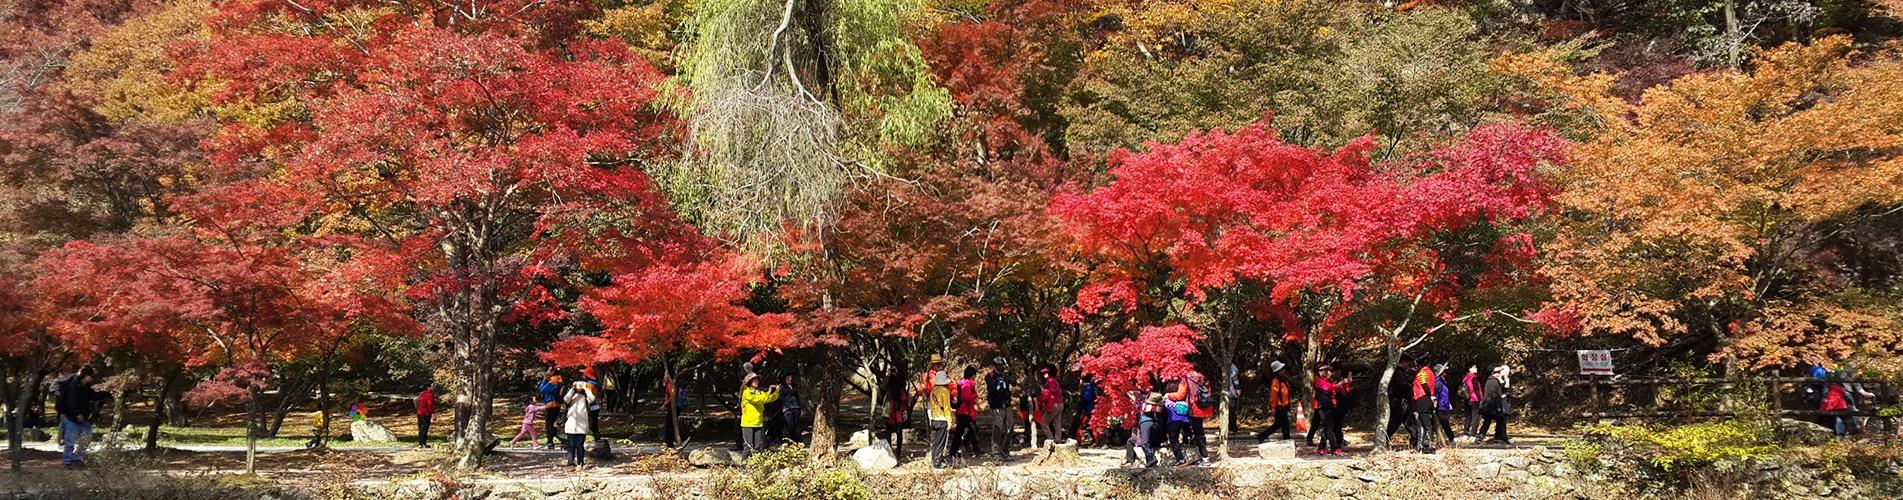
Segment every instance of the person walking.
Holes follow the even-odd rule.
[[[563,378],[554,367],[548,367],[544,380],[539,384],[538,391],[544,406],[543,412],[544,418],[544,433],[547,441],[544,448],[552,450],[557,448],[559,442],[562,438],[559,427],[562,419],[557,415],[564,415],[561,404],[563,389]]]
[[[1078,417],[1074,427],[1077,439],[1081,439],[1092,428],[1091,421],[1099,394],[1099,389],[1093,376],[1084,373],[1081,377],[1081,383],[1078,405]],[[1093,434],[1092,443],[1096,439]]]
[[[1480,438],[1479,429],[1481,421],[1481,401],[1483,394],[1481,383],[1477,373],[1477,365],[1470,365],[1468,372],[1464,375],[1462,383],[1462,399],[1466,405],[1466,415],[1463,433],[1476,441]]]
[[[990,371],[985,376],[987,409],[990,414],[994,430],[992,438],[994,455],[1001,461],[1009,461],[1011,446],[1015,429],[1015,410],[1012,403],[1012,394],[1015,383],[1007,373],[1007,360],[1002,357],[995,357]]]
[[[928,447],[928,458],[933,469],[940,469],[949,465],[948,454],[950,443],[950,429],[954,420],[951,398],[951,379],[943,368],[943,361],[940,355],[932,354],[928,362],[928,368],[923,378],[919,396],[926,399],[930,441]]]
[[[536,421],[546,408],[542,402],[538,401],[539,396],[530,396],[525,405],[518,434],[514,436],[508,445],[513,448],[524,436],[528,436],[528,441],[532,447],[538,440],[536,425]]]
[[[1819,408],[1829,422],[1829,426],[1836,437],[1843,438],[1848,436],[1852,432],[1847,414],[1851,410],[1849,388],[1837,377],[1831,377],[1828,381]]]
[[[1344,420],[1342,404],[1351,389],[1352,376],[1344,376],[1337,380],[1333,365],[1325,364],[1319,368],[1315,383],[1315,400],[1320,439],[1316,452],[1321,455],[1340,455],[1345,453],[1345,438],[1342,427]]]
[[[584,381],[576,381],[569,388],[563,398],[563,406],[566,410],[563,428],[568,465],[574,467],[576,472],[583,471],[585,459],[585,440],[592,431],[592,422],[589,417],[589,406],[597,403],[598,398],[593,387]]]
[[[599,433],[599,416],[601,411],[604,392],[594,366],[585,366],[582,371],[582,381],[588,385],[591,394],[596,396],[595,399],[591,399],[588,408],[588,418],[590,433],[598,443],[601,439]]]
[[[1156,467],[1156,427],[1159,418],[1164,418],[1162,395],[1153,393],[1146,396],[1138,391],[1129,391],[1128,396],[1138,409],[1137,424],[1130,437],[1123,467],[1131,467],[1138,463],[1138,452],[1142,451],[1143,467],[1150,468]]]
[[[1420,362],[1418,371],[1413,375],[1410,385],[1411,422],[1409,431],[1417,451],[1424,454],[1434,454],[1437,448],[1434,433],[1435,411],[1437,406],[1436,393],[1437,377],[1432,367],[1425,362]]]
[[[1178,391],[1180,399],[1188,403],[1190,408],[1189,420],[1184,430],[1183,439],[1189,444],[1193,444],[1198,452],[1196,464],[1203,465],[1211,463],[1204,425],[1207,419],[1213,417],[1215,404],[1210,394],[1205,380],[1200,374],[1192,373],[1179,387]]]
[[[86,467],[86,450],[92,440],[93,424],[97,417],[99,403],[108,398],[105,394],[92,388],[96,380],[95,369],[90,365],[84,365],[75,372],[62,377],[54,382],[53,386],[56,393],[54,400],[55,410],[60,422],[61,461],[64,468],[73,469]]]
[[[1186,381],[1177,383],[1177,388],[1165,397],[1164,403],[1166,410],[1165,438],[1175,458],[1173,465],[1179,467],[1188,465],[1183,447],[1183,442],[1189,431],[1191,409],[1190,404],[1187,400],[1187,391],[1183,388],[1187,385]]]
[[[903,368],[895,366],[887,375],[885,392],[886,396],[887,413],[884,419],[884,431],[896,457],[903,457],[903,446],[904,428],[909,419],[909,414],[914,403],[906,391],[907,383],[901,375]]]
[[[1438,425],[1442,435],[1445,439],[1445,446],[1452,447],[1456,442],[1456,435],[1451,426],[1451,414],[1453,410],[1451,392],[1445,380],[1445,372],[1448,366],[1444,363],[1435,366],[1435,421]],[[1429,430],[1428,434],[1432,434],[1432,430]]]
[[[952,436],[951,457],[977,458],[980,454],[977,436],[976,422],[978,414],[977,392],[975,379],[977,371],[976,366],[967,366],[963,371],[962,377],[957,383],[954,396],[956,425]]]
[[[1390,445],[1399,430],[1406,430],[1410,435],[1410,440],[1418,443],[1419,437],[1414,432],[1411,404],[1411,387],[1414,373],[1414,364],[1409,360],[1401,360],[1387,383],[1388,419],[1386,427],[1386,444]]]
[[[435,383],[430,383],[416,398],[416,410],[418,433],[418,448],[428,448],[429,430],[435,411],[436,398],[435,393],[436,387]]]
[[[744,460],[762,449],[765,438],[764,420],[765,406],[769,403],[776,401],[780,398],[780,389],[778,385],[763,389],[763,383],[760,376],[749,372],[742,381],[744,386],[741,396],[741,420],[740,424],[743,446],[741,453]]]
[[[1273,361],[1270,366],[1270,373],[1269,404],[1272,410],[1273,422],[1271,426],[1256,435],[1256,442],[1262,443],[1279,430],[1284,441],[1291,440],[1290,433],[1291,427],[1289,417],[1290,402],[1288,385],[1280,373],[1286,365],[1279,361]]]
[[[1480,431],[1483,436],[1489,427],[1493,427],[1494,437],[1487,441],[1502,444],[1510,444],[1506,428],[1506,422],[1511,410],[1511,402],[1508,395],[1510,388],[1507,366],[1501,365],[1494,368],[1491,375],[1485,382],[1483,388],[1483,421]]]
[[[1051,366],[1046,366],[1040,369],[1043,379],[1043,386],[1038,398],[1040,432],[1051,443],[1058,443],[1063,441],[1064,431],[1061,419],[1065,416],[1063,392],[1055,371]]]
[[[804,441],[803,436],[802,418],[803,402],[797,389],[795,374],[790,371],[782,374],[780,389],[780,401],[781,409],[779,418],[782,423],[785,440],[795,443],[800,443]]]

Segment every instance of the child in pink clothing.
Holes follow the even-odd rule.
[[[512,447],[526,435],[531,443],[537,442],[537,432],[534,424],[538,416],[544,410],[544,406],[538,403],[532,395],[528,400],[521,423],[521,428],[516,436],[508,443]]]

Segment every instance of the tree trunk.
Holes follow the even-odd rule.
[[[318,410],[321,416],[321,426],[315,449],[327,451],[331,426],[331,401],[328,381],[331,375],[331,354],[327,353],[320,365],[318,384]]]
[[[1738,17],[1736,13],[1735,0],[1724,0],[1723,5],[1723,10],[1726,26],[1726,38],[1728,54],[1728,64],[1735,69],[1741,67],[1741,59],[1740,54],[1742,42]]]
[[[254,385],[247,389],[248,394],[247,403],[246,463],[246,474],[256,474],[255,462],[258,434],[258,429],[262,426],[263,412],[261,401],[263,389]]]
[[[1219,420],[1219,429],[1217,438],[1218,456],[1225,461],[1230,458],[1229,441],[1231,431],[1230,416],[1233,411],[1234,400],[1230,389],[1236,385],[1235,375],[1229,368],[1233,363],[1234,354],[1232,348],[1222,354],[1223,360],[1219,369],[1223,372],[1223,384],[1220,389],[1219,411],[1216,416]]]
[[[178,376],[178,371],[170,371],[161,378],[161,382],[153,398],[153,416],[148,425],[145,440],[144,452],[149,456],[155,456],[159,453],[158,442],[160,427],[170,416],[166,410],[164,402],[171,391]]]
[[[1386,354],[1383,371],[1376,389],[1376,399],[1375,406],[1377,417],[1374,433],[1374,448],[1379,451],[1386,451],[1390,449],[1388,441],[1391,437],[1387,430],[1392,410],[1388,391],[1400,359],[1400,352],[1397,347],[1395,338],[1386,338],[1385,347]]]
[[[1311,329],[1304,337],[1303,352],[1301,360],[1301,387],[1297,388],[1296,394],[1300,398],[1297,402],[1301,404],[1313,403],[1315,399],[1315,380],[1317,369],[1321,363],[1320,333]],[[1312,420],[1310,426],[1316,425]],[[1315,408],[1309,407],[1310,412]]]
[[[497,322],[486,305],[490,300],[477,291],[478,297],[469,302],[482,305],[472,308],[484,314],[465,318],[469,327],[461,330],[463,338],[455,342],[452,359],[456,372],[462,379],[456,390],[455,409],[459,422],[451,437],[451,466],[463,469],[472,469],[480,466],[484,449],[488,440],[486,429],[492,417],[493,395],[493,340]]]
[[[817,379],[819,383],[815,388],[817,397],[804,402],[811,404],[814,412],[811,438],[811,448],[814,455],[823,463],[829,463],[837,459],[837,424],[839,417],[843,381],[837,377],[819,373]],[[868,437],[873,433],[868,430]]]
[[[183,391],[173,391],[163,395],[162,402],[163,400],[164,411],[168,416],[167,421],[172,425],[179,427],[184,427],[189,426],[190,422],[188,414],[182,400],[182,395]]]
[[[661,358],[663,377],[663,398],[667,399],[662,403],[666,411],[664,417],[667,421],[666,431],[662,438],[665,445],[672,446],[679,446],[683,443],[681,431],[679,400],[678,394],[679,382],[673,373],[671,361],[668,354],[662,353]],[[675,388],[671,393],[667,389],[670,384]]]
[[[20,472],[24,456],[23,427],[25,417],[36,397],[40,397],[39,385],[46,375],[40,366],[32,366],[22,372],[24,383],[19,392],[11,412],[9,412],[9,434],[8,441],[10,453],[10,470],[16,473]]]
[[[110,429],[115,432],[124,430],[127,425],[124,419],[126,403],[126,394],[131,391],[126,388],[120,387],[112,391],[113,397],[111,413],[112,423]]]

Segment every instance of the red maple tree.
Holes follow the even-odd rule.
[[[1215,131],[1188,136],[1180,143],[1112,156],[1114,183],[1090,193],[1054,199],[1051,210],[1068,221],[1086,256],[1098,262],[1094,283],[1078,294],[1079,313],[1145,314],[1152,320],[1170,318],[1199,319],[1213,326],[1202,331],[1220,366],[1228,366],[1240,336],[1254,334],[1237,315],[1273,318],[1283,324],[1285,336],[1308,338],[1307,357],[1312,366],[1322,337],[1341,331],[1363,331],[1379,338],[1389,352],[1384,384],[1402,353],[1427,335],[1463,319],[1461,296],[1478,287],[1511,285],[1529,280],[1530,238],[1514,227],[1545,208],[1553,189],[1536,174],[1536,168],[1561,161],[1559,140],[1550,133],[1501,124],[1479,128],[1447,148],[1380,163],[1369,160],[1374,141],[1367,137],[1332,152],[1285,144],[1265,121],[1235,132]],[[1439,318],[1439,326],[1410,330],[1420,317]],[[1344,323],[1351,318],[1369,327],[1351,328]],[[1229,411],[1228,392],[1223,391],[1222,411]],[[1401,344],[1402,335],[1418,336],[1413,343]],[[1493,252],[1469,255],[1475,247]]]
[[[297,230],[350,248],[350,259],[381,281],[398,287],[431,333],[448,341],[459,433],[451,437],[458,465],[475,466],[488,439],[497,326],[505,320],[539,321],[561,316],[545,287],[572,282],[583,269],[626,273],[654,263],[684,263],[697,256],[697,234],[674,215],[641,169],[668,153],[676,125],[652,106],[661,74],[619,42],[580,38],[580,19],[597,11],[594,3],[579,1],[496,0],[395,9],[367,0],[292,2],[241,0],[220,4],[208,42],[188,57],[192,72],[228,83],[214,99],[218,104],[294,111],[226,122],[210,144],[211,173],[230,180],[198,199],[227,209],[218,221]],[[361,23],[354,29],[337,29],[342,17]]]

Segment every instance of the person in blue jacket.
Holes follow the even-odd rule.
[[[563,389],[562,378],[554,367],[548,367],[544,380],[539,384],[538,393],[541,401],[545,408],[543,413],[545,425],[544,434],[546,438],[545,449],[557,449],[560,434],[557,429],[562,419],[554,417],[562,414],[560,397]]]
[[[1445,380],[1448,364],[1442,363],[1435,366],[1435,383],[1436,399],[1435,418],[1445,439],[1446,446],[1452,446],[1455,442],[1455,434],[1451,426],[1452,402],[1450,397],[1451,391]],[[1425,434],[1432,434],[1431,429]]]

